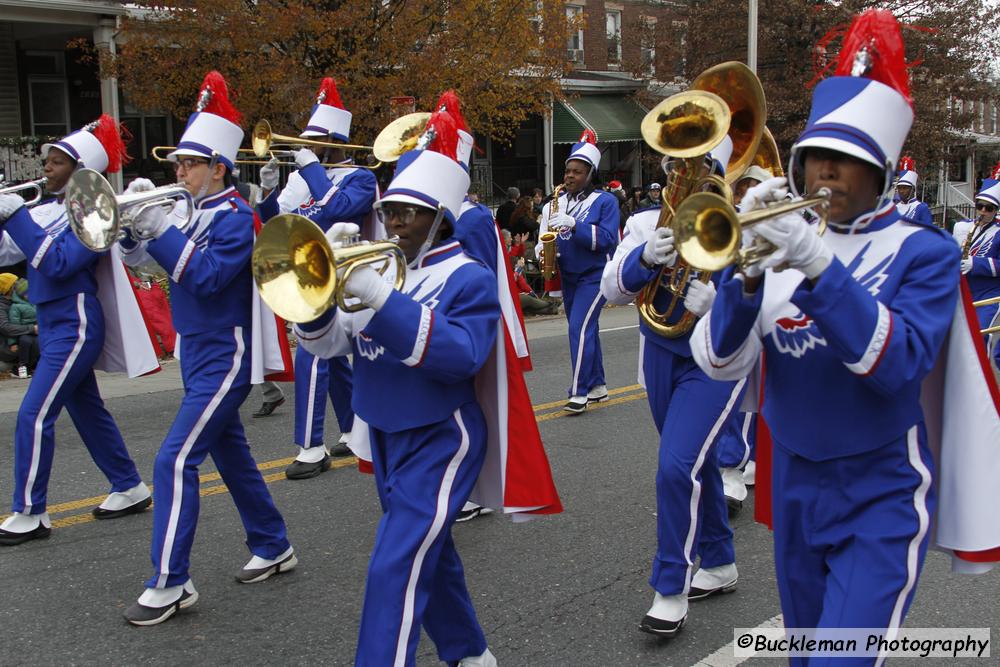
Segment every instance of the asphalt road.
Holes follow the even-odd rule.
[[[282,472],[293,454],[291,400],[268,419],[250,418],[261,397],[255,390],[242,411],[256,459],[285,518],[300,561],[296,570],[258,585],[239,585],[232,577],[248,558],[237,513],[209,462],[203,468],[201,518],[192,556],[192,577],[202,597],[197,604],[159,627],[128,627],[120,614],[142,591],[142,581],[150,574],[149,547],[152,513],[108,522],[91,521],[89,511],[107,493],[107,483],[89,458],[69,418],[58,422],[56,459],[49,493],[55,528],[51,539],[0,550],[0,631],[4,639],[0,665],[352,664],[367,561],[380,511],[371,478],[346,465],[312,480],[288,482]],[[633,308],[606,310],[602,318],[605,370],[614,399],[578,417],[565,417],[558,408],[570,374],[564,320],[532,322],[530,332],[535,369],[528,381],[566,513],[518,525],[494,514],[456,527],[454,532],[481,623],[501,666],[598,666],[695,665],[733,640],[733,628],[773,623],[780,612],[775,585],[769,532],[752,521],[752,501],[734,523],[740,582],[737,593],[692,605],[688,626],[674,642],[660,642],[636,629],[653,596],[647,582],[655,539],[654,476],[657,440],[642,390],[635,385],[638,335]],[[1000,625],[1000,573],[968,578],[949,575],[945,556],[930,554],[906,625],[913,627],[979,627]],[[102,389],[144,477],[150,479],[155,451],[180,402],[175,367],[168,366],[159,378],[130,381],[102,377]],[[0,381],[0,441],[11,444],[20,382]],[[0,451],[0,499],[10,497],[12,447]],[[418,652],[418,665],[440,664],[426,635]],[[739,663],[724,651],[705,663],[718,667]],[[330,411],[327,424],[335,438],[336,423]],[[947,664],[951,661],[922,660],[920,665]]]

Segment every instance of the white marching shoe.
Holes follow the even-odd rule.
[[[286,551],[274,559],[267,559],[254,555],[235,577],[239,583],[256,583],[264,581],[273,575],[293,570],[298,561],[291,546]]]
[[[743,482],[748,487],[753,487],[755,484],[755,480],[756,464],[754,460],[750,460],[746,465],[743,474]]]
[[[36,539],[43,539],[49,537],[51,533],[51,522],[47,513],[35,514],[26,514],[15,512],[6,518],[0,526],[0,546],[12,546]]]
[[[688,600],[686,595],[682,593],[676,595],[664,596],[657,592],[654,596],[654,602],[640,624],[639,629],[644,632],[663,638],[672,638],[680,631],[686,622],[688,609]]]
[[[130,623],[137,626],[149,626],[158,624],[167,620],[179,610],[190,607],[197,601],[199,596],[190,579],[183,584],[160,589],[154,588],[148,588],[124,613],[125,619]]]
[[[139,484],[123,492],[111,492],[100,505],[92,510],[93,516],[98,519],[111,519],[142,512],[152,504],[151,494],[147,485],[140,480]]]
[[[738,571],[734,562],[726,565],[710,568],[702,568],[697,571],[692,579],[688,595],[688,600],[697,600],[704,599],[717,594],[731,593],[735,590],[738,579]]]
[[[459,667],[497,667],[498,663],[495,657],[488,648],[487,648],[483,654],[479,656],[466,657],[459,661]]]

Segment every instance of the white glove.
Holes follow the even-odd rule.
[[[784,199],[788,192],[787,183],[787,178],[783,177],[776,177],[764,181],[748,189],[740,203],[739,208],[741,212],[746,212],[758,209],[763,208],[765,204],[775,202]]]
[[[741,238],[741,249],[745,249],[750,247],[755,244],[760,244],[766,241],[758,236],[752,227],[742,229]],[[759,261],[744,266],[740,266],[740,270],[746,278],[756,278],[764,274],[764,270]]]
[[[0,195],[0,224],[5,222],[20,208],[24,205],[24,200],[17,194],[11,193]]]
[[[563,213],[557,213],[548,218],[548,229],[555,231],[568,231],[573,229],[576,224],[576,220],[570,215]]]
[[[761,262],[761,269],[787,267],[799,269],[810,279],[815,279],[828,267],[833,258],[833,254],[820,237],[815,228],[811,227],[799,213],[789,213],[776,218],[764,221],[755,226],[755,232],[776,246],[778,250]]]
[[[343,246],[349,237],[357,235],[361,232],[358,225],[353,223],[339,222],[333,224],[325,233],[327,239],[333,249]]]
[[[271,191],[277,188],[279,183],[279,170],[277,158],[271,158],[260,170],[260,187],[266,191]]]
[[[129,184],[126,190],[126,193],[136,193],[149,191],[155,189],[154,183],[148,179],[139,177],[132,180]]]
[[[163,206],[150,206],[137,215],[133,220],[131,224],[134,231],[133,235],[141,239],[152,239],[159,238],[171,225],[167,218],[166,211]]]
[[[313,163],[318,163],[319,159],[311,149],[307,148],[303,148],[295,152],[294,158],[297,166],[301,169]]]
[[[348,278],[345,288],[348,295],[356,297],[360,302],[376,311],[380,310],[389,297],[393,290],[392,286],[374,269],[366,264],[355,268]]]
[[[652,237],[647,241],[642,252],[642,260],[648,266],[674,265],[678,254],[675,248],[673,230],[669,227],[661,227],[654,230]]]
[[[716,296],[716,288],[712,282],[704,283],[698,280],[689,283],[684,301],[684,306],[686,310],[700,317],[709,312]]]
[[[973,266],[973,259],[970,257],[961,260],[961,274],[968,274],[971,270]]]

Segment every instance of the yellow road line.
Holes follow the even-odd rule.
[[[98,496],[49,506],[48,510],[50,514],[70,511],[93,506],[104,500],[105,496]],[[588,406],[587,412],[646,398],[646,391],[640,391],[636,393]],[[52,527],[64,527],[96,521],[91,512],[59,518],[52,521]],[[262,471],[289,465],[295,460],[293,456],[259,463],[257,467]],[[205,497],[228,493],[225,483],[201,488],[198,495]],[[555,419],[572,416],[572,412],[556,411],[537,416],[535,420],[539,423]],[[336,469],[356,464],[356,457],[347,457],[333,462],[330,469]],[[609,395],[619,395],[642,388],[639,384],[609,390]],[[535,412],[562,405],[566,402],[561,400],[532,406]],[[217,472],[200,475],[200,484],[221,480],[221,475]],[[284,471],[262,476],[266,484],[285,479]],[[0,521],[7,516],[2,514]]]

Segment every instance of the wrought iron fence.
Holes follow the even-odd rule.
[[[7,182],[14,183],[37,179],[43,176],[43,166],[42,161],[39,157],[39,150],[42,144],[54,140],[56,138],[40,136],[22,136],[20,137],[0,137],[0,182]]]

